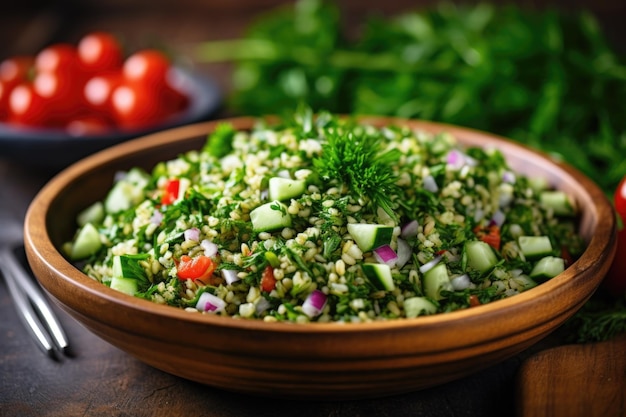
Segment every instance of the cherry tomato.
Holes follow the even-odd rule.
[[[112,95],[112,109],[115,120],[121,128],[128,129],[136,129],[160,123],[171,113],[163,97],[159,95],[158,91],[147,87],[141,84],[124,82],[115,88]]]
[[[171,66],[170,60],[163,52],[152,49],[145,49],[134,53],[125,60],[123,67],[123,74],[126,80],[142,83],[149,85],[153,88],[160,88],[167,84],[167,76]]]
[[[99,114],[105,115],[108,117],[113,118],[113,111],[112,96],[114,89],[122,83],[122,76],[121,71],[108,71],[92,76],[85,84],[83,91],[84,100],[90,108]]]
[[[84,67],[78,56],[77,50],[73,45],[64,43],[57,43],[45,48],[38,53],[35,58],[34,68],[37,73],[44,72],[49,72],[56,73],[60,72],[83,76],[85,71]]]
[[[266,292],[271,292],[275,288],[277,280],[274,276],[273,268],[271,265],[267,265],[263,271],[261,279],[260,284],[261,289]]]
[[[215,264],[210,257],[202,255],[192,258],[186,255],[182,255],[177,266],[177,275],[179,279],[184,280],[188,279],[206,281],[211,277],[215,269]]]
[[[618,185],[614,194],[614,204],[618,217],[618,226],[617,245],[616,254],[610,269],[603,282],[603,287],[612,295],[618,297],[626,296],[626,175]]]
[[[9,99],[9,121],[18,125],[35,126],[41,127],[48,123],[48,116],[47,107],[44,99],[40,95],[36,93],[35,89],[32,83],[22,83],[15,87],[11,92]]]
[[[69,120],[65,127],[68,133],[72,136],[85,136],[103,134],[114,128],[114,122],[102,115],[86,114],[81,116],[77,116]]]
[[[614,204],[617,211],[621,219],[622,223],[626,223],[626,175],[621,181],[617,187],[614,196]]]
[[[82,99],[82,85],[76,82],[75,78],[71,74],[63,72],[39,72],[33,81],[33,85],[36,93],[46,101],[48,109],[50,121],[55,124],[64,125],[71,119],[79,115],[81,111],[84,111],[84,102]]]
[[[8,84],[14,86],[21,82],[27,81],[30,77],[31,72],[33,71],[34,61],[34,57],[30,56],[15,56],[3,60],[0,64],[0,81]]]
[[[92,72],[109,71],[121,68],[123,61],[123,51],[121,45],[115,36],[107,32],[93,32],[83,37],[79,42],[77,48],[79,58],[87,70]]]

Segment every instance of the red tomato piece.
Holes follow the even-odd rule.
[[[276,286],[277,279],[274,276],[273,268],[271,265],[267,265],[262,274],[260,284],[262,291],[271,292]]]
[[[149,85],[153,88],[161,88],[167,84],[167,77],[171,64],[169,58],[161,51],[153,49],[145,49],[134,53],[127,58],[123,65],[123,73],[126,80],[145,84]]]
[[[73,136],[91,136],[105,133],[113,128],[113,121],[103,116],[91,114],[84,114],[86,115],[78,116],[69,120],[65,127],[68,133]]]
[[[69,73],[59,72],[55,73],[51,72],[38,72],[32,83],[37,94],[45,99],[48,105],[49,118],[52,123],[60,125],[64,125],[70,120],[79,115],[84,109],[84,102],[82,98],[82,85]]]
[[[501,242],[500,228],[496,225],[489,225],[491,226],[482,227],[478,226],[474,228],[474,232],[478,239],[488,244],[495,249],[499,250]]]
[[[161,203],[165,205],[172,204],[178,198],[180,186],[180,180],[176,179],[172,179],[167,182],[161,199]]]
[[[479,299],[477,295],[473,294],[469,296],[469,305],[470,307],[474,307],[478,306],[482,304]]]
[[[70,73],[75,75],[84,73],[84,67],[79,59],[77,51],[73,45],[64,43],[57,43],[42,49],[35,57],[34,67],[36,72],[52,72],[54,73],[59,72]]]
[[[41,127],[47,125],[49,121],[46,102],[44,98],[37,94],[32,83],[24,83],[15,87],[11,92],[9,99],[9,113],[8,118],[10,122],[20,125],[33,126],[37,126]]]
[[[98,113],[100,113],[112,118],[113,117],[113,108],[112,99],[113,91],[122,83],[122,76],[121,71],[108,71],[92,76],[85,84],[83,91],[83,96],[85,101],[89,107]]]
[[[212,275],[215,269],[215,264],[212,259],[206,256],[202,255],[192,258],[184,254],[180,259],[177,266],[177,275],[179,279],[184,280],[188,279],[197,280],[201,280],[201,281],[209,279]]]
[[[79,42],[77,48],[79,58],[86,69],[91,72],[110,71],[120,69],[123,62],[123,51],[121,45],[116,37],[110,33],[106,32],[93,32],[83,37]]]
[[[0,64],[0,81],[4,82],[10,85],[14,86],[21,82],[27,81],[30,77],[34,64],[34,57],[30,56],[15,56],[3,60]]]
[[[124,82],[115,88],[112,95],[112,112],[116,121],[121,128],[128,129],[136,129],[159,124],[170,114],[161,96],[159,96],[158,91],[144,86],[138,83],[132,83]]]
[[[626,224],[626,175],[620,182],[615,191],[614,196],[614,204],[617,211],[621,219],[622,223]]]

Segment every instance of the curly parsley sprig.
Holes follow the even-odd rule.
[[[386,151],[382,149],[380,137],[363,132],[331,130],[326,132],[326,140],[322,147],[322,155],[314,160],[313,163],[321,178],[327,181],[335,181],[339,184],[347,186],[356,196],[372,203],[375,209],[381,207],[392,219],[398,219],[393,209],[393,196],[398,195],[399,191],[393,169],[393,165],[399,160],[400,152],[395,149]]]

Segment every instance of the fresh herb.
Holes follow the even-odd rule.
[[[374,211],[380,206],[392,219],[397,217],[393,208],[393,196],[399,194],[393,167],[400,157],[400,153],[397,149],[382,151],[380,137],[365,133],[333,131],[328,131],[326,141],[322,146],[322,155],[318,158],[314,159],[313,163],[319,174],[326,181],[336,181],[339,186],[346,185],[359,198],[373,203]]]
[[[583,343],[584,342],[594,342],[608,340],[619,334],[626,332],[626,299],[621,299],[611,302],[597,298],[593,298],[588,302],[566,323],[566,327],[569,331],[567,339],[571,342]]]
[[[474,5],[455,5],[445,2],[429,8],[406,12],[390,17],[372,16],[357,25],[362,31],[346,33],[337,3],[316,0],[300,0],[290,6],[270,11],[253,24],[242,39],[207,42],[199,45],[196,58],[205,62],[233,61],[237,63],[229,105],[234,112],[249,115],[264,115],[270,109],[279,115],[303,102],[308,103],[315,112],[326,110],[336,113],[390,115],[446,122],[485,130],[511,138],[546,151],[576,167],[596,181],[607,193],[611,193],[626,171],[626,78],[626,61],[609,43],[594,17],[584,12],[569,13],[564,10],[532,10],[514,6]]]
[[[203,152],[207,152],[217,158],[220,158],[229,154],[232,150],[232,142],[236,131],[231,123],[219,123],[214,131],[209,135],[206,143],[203,149]]]

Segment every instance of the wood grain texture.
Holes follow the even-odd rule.
[[[518,417],[534,417],[538,416],[549,417],[622,417],[626,415],[626,337],[622,336],[606,342],[563,346],[546,350],[528,358],[521,366],[518,376],[517,387]]]

